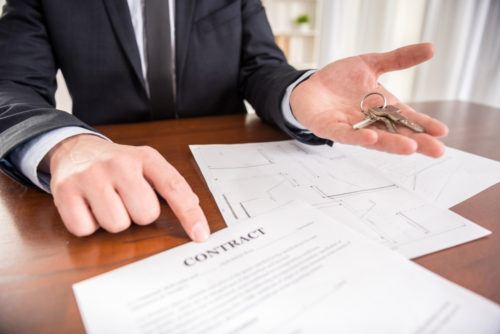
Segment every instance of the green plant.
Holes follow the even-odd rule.
[[[309,15],[305,14],[301,14],[303,15],[299,15],[296,19],[296,23],[300,25],[301,24],[309,23],[310,21]]]

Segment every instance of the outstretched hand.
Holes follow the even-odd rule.
[[[424,43],[404,47],[385,53],[378,53],[366,54],[343,59],[332,63],[317,71],[307,80],[303,82],[294,89],[290,98],[290,104],[294,115],[299,122],[319,137],[330,139],[336,142],[361,146],[391,153],[402,154],[409,154],[417,152],[433,157],[440,157],[444,152],[444,145],[436,138],[447,134],[448,130],[446,125],[426,115],[417,112],[410,107],[402,103],[378,82],[379,76],[386,72],[404,69],[414,66],[431,58],[434,52],[432,44]],[[387,103],[397,106],[407,118],[420,124],[425,128],[426,133],[416,133],[409,129],[402,127],[398,127],[398,134],[388,132],[383,125],[379,128],[376,124],[360,129],[353,129],[352,125],[362,120],[366,117],[360,110],[360,100],[369,92],[380,92],[387,98]],[[370,107],[380,105],[380,97],[372,96],[366,100],[365,105]]]

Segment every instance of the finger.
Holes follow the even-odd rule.
[[[367,148],[395,154],[402,154],[407,155],[416,152],[418,148],[418,144],[415,140],[405,136],[398,134],[391,133],[384,130],[379,129],[375,129],[378,135],[378,139],[377,142],[371,145],[361,145]]]
[[[140,173],[123,176],[119,179],[114,180],[115,187],[122,200],[129,215],[136,224],[141,225],[146,225],[155,221],[160,216],[160,205],[157,196],[149,183],[144,178],[141,170]]]
[[[430,43],[423,43],[419,44],[415,44],[396,49],[392,51],[384,53],[377,53],[365,55],[363,57],[366,62],[371,66],[378,75],[391,71],[402,70],[419,64],[431,58],[434,54],[434,46]]]
[[[88,236],[94,233],[99,227],[88,205],[80,195],[72,194],[64,194],[58,195],[54,195],[54,201],[62,220],[69,232],[79,237]]]
[[[113,233],[118,233],[127,229],[131,223],[130,218],[121,199],[113,187],[111,183],[107,183],[100,186],[88,187],[86,190],[85,197],[98,224],[107,231]]]
[[[176,216],[179,218],[181,224],[192,240],[199,242],[207,240],[210,234],[209,226],[204,214],[199,205],[199,200],[183,177],[179,174],[177,170],[164,159],[158,152],[148,148],[145,153],[144,176],[151,182],[158,193],[166,200]]]
[[[440,137],[444,136],[448,134],[448,127],[441,122],[425,114],[417,112],[412,108],[406,105],[402,104],[396,104],[396,107],[400,109],[403,115],[409,119],[423,126],[426,132],[430,135],[436,137]]]
[[[320,133],[314,133],[323,138],[329,138],[336,142],[353,145],[368,145],[373,144],[377,141],[378,137],[377,133],[370,129],[360,128],[362,129],[353,129],[352,125],[346,123],[334,122],[328,126]]]
[[[418,133],[411,130],[403,126],[399,125],[398,128],[398,133],[403,136],[413,139],[417,144],[417,152],[432,157],[436,158],[441,156],[444,154],[445,148],[444,144],[437,139],[431,135],[427,133]]]
[[[432,157],[436,158],[440,157],[444,154],[445,150],[444,144],[432,137],[427,134],[423,133],[417,133],[412,132],[408,136],[416,141],[418,145],[417,152]]]
[[[377,133],[372,130],[365,128],[353,129],[353,124],[354,124],[362,119],[361,112],[355,117],[350,116],[349,114],[344,118],[340,120],[331,117],[331,112],[324,112],[317,116],[314,120],[313,124],[310,128],[315,134],[321,138],[327,138],[336,142],[353,145],[367,145],[375,143],[377,140]]]

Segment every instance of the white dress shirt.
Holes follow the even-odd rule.
[[[58,143],[70,137],[80,134],[93,134],[109,140],[101,134],[76,126],[68,126],[49,131],[32,139],[26,143],[21,145],[12,152],[11,156],[11,161],[15,166],[19,170],[31,181],[36,185],[50,194],[50,175],[38,172],[38,166],[46,154]],[[147,61],[145,55],[146,45],[147,41],[144,32],[143,14],[144,0],[127,0],[140,57],[142,70],[147,90]],[[310,76],[315,71],[308,71],[288,87],[282,102],[282,112],[287,123],[291,126],[302,130],[308,132],[295,118],[292,113],[289,103],[291,93],[295,86]],[[172,49],[172,59],[175,64],[175,23],[175,0],[169,0]],[[175,65],[174,70],[173,80],[175,84]]]

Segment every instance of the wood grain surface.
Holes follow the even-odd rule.
[[[62,223],[50,195],[21,186],[2,174],[0,178],[0,333],[83,333],[84,329],[72,290],[72,284],[190,241],[167,205],[163,201],[161,216],[155,223],[145,227],[133,226],[120,234],[111,234],[101,230],[89,237],[77,238],[68,233]],[[189,144],[238,143],[289,139],[274,126],[262,123],[255,115],[233,115],[227,116],[104,126],[97,128],[115,142],[133,145],[149,145],[156,149],[183,174],[200,198],[201,205],[208,218],[212,231],[224,228],[225,224],[188,147]],[[446,278],[499,303],[500,295],[500,183],[455,206],[452,210],[492,231],[488,237],[419,258],[414,261]],[[411,104],[414,108],[448,123],[450,134],[442,140],[449,146],[500,161],[500,109],[465,102],[448,101]]]

